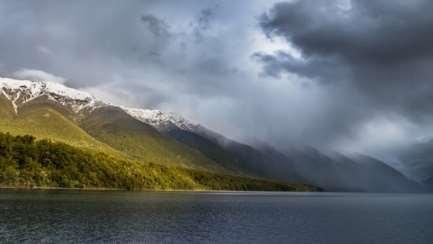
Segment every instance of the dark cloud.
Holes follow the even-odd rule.
[[[206,8],[201,11],[199,16],[196,22],[199,29],[201,29],[205,30],[210,28],[212,18],[214,17],[215,13],[214,9],[210,8]]]
[[[264,64],[263,69],[263,75],[269,75],[276,78],[281,78],[282,73],[288,72],[297,74],[312,79],[319,79],[322,83],[333,82],[347,78],[351,73],[348,67],[339,65],[340,63],[335,59],[324,57],[318,57],[313,59],[299,60],[288,53],[283,51],[279,51],[273,54],[267,54],[258,52],[252,55],[253,57]]]
[[[359,0],[345,1],[319,1],[306,0],[287,3],[278,3],[267,13],[260,18],[260,26],[269,38],[280,35],[302,52],[303,58],[297,59],[286,53],[281,53],[274,55],[255,54],[255,56],[264,63],[264,72],[270,75],[278,76],[283,72],[289,72],[316,79],[324,83],[348,83],[354,89],[360,91],[370,100],[375,102],[371,108],[402,112],[414,119],[431,119],[429,113],[433,111],[433,68],[433,27],[433,2],[425,0],[409,1],[363,1]]]
[[[170,36],[169,27],[164,21],[159,19],[153,15],[149,14],[151,15],[142,15],[140,19],[144,23],[151,33],[158,37],[166,37]]]
[[[281,35],[301,49],[306,56],[329,56],[343,59],[354,64],[393,65],[425,57],[430,57],[433,53],[433,48],[431,44],[433,40],[433,31],[431,27],[433,17],[430,13],[433,9],[432,1],[414,1],[403,3],[396,1],[377,1],[373,3],[357,0],[350,1],[351,7],[343,8],[337,1],[315,1],[307,0],[290,3],[280,3],[275,5],[269,14],[263,15],[261,19],[261,26],[268,36]]]

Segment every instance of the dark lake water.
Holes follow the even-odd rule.
[[[433,195],[411,194],[354,194],[332,193],[149,193],[107,192],[86,192],[0,191],[0,242],[54,242],[93,243],[102,242],[187,243],[329,243],[337,244],[378,243],[433,243]]]

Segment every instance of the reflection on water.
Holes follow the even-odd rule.
[[[405,194],[350,194],[328,193],[170,193],[87,192],[0,191],[0,242],[61,242],[146,242],[189,243],[193,242],[230,243],[380,243],[433,243],[433,195]]]

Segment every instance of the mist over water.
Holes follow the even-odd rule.
[[[433,196],[418,194],[355,194],[333,193],[265,193],[253,192],[247,193],[233,192],[211,193],[157,193],[153,192],[139,193],[113,192],[54,192],[2,191],[0,195],[0,242],[51,242],[96,243],[100,242],[203,243],[351,243],[430,243],[433,237],[432,224],[433,226]]]

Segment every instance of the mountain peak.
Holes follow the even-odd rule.
[[[151,125],[157,128],[157,129],[161,129],[166,128],[172,125],[179,127],[181,129],[189,131],[193,131],[200,125],[192,123],[181,116],[177,114],[173,113],[165,112],[158,110],[145,109],[135,108],[122,107],[123,110],[133,117],[143,122]]]
[[[65,106],[69,106],[74,112],[78,112],[85,108],[94,106],[97,101],[93,96],[86,92],[71,88],[59,83],[48,81],[35,81],[6,78],[0,77],[0,91],[4,96],[10,100],[16,112],[17,112],[18,106],[29,102],[41,96],[47,96],[49,100],[57,102]]]
[[[123,107],[99,101],[89,93],[65,86],[65,85],[56,82],[48,81],[35,81],[20,79],[4,78],[0,76],[0,93],[10,100],[16,113],[18,113],[18,107],[33,100],[42,96],[47,96],[49,100],[70,108],[73,112],[77,113],[86,108],[95,108],[99,105],[111,105],[122,109],[131,116],[140,121],[150,125],[160,130],[170,128],[172,125],[184,130],[193,132],[202,126],[192,123],[181,116],[177,114],[159,110]]]

